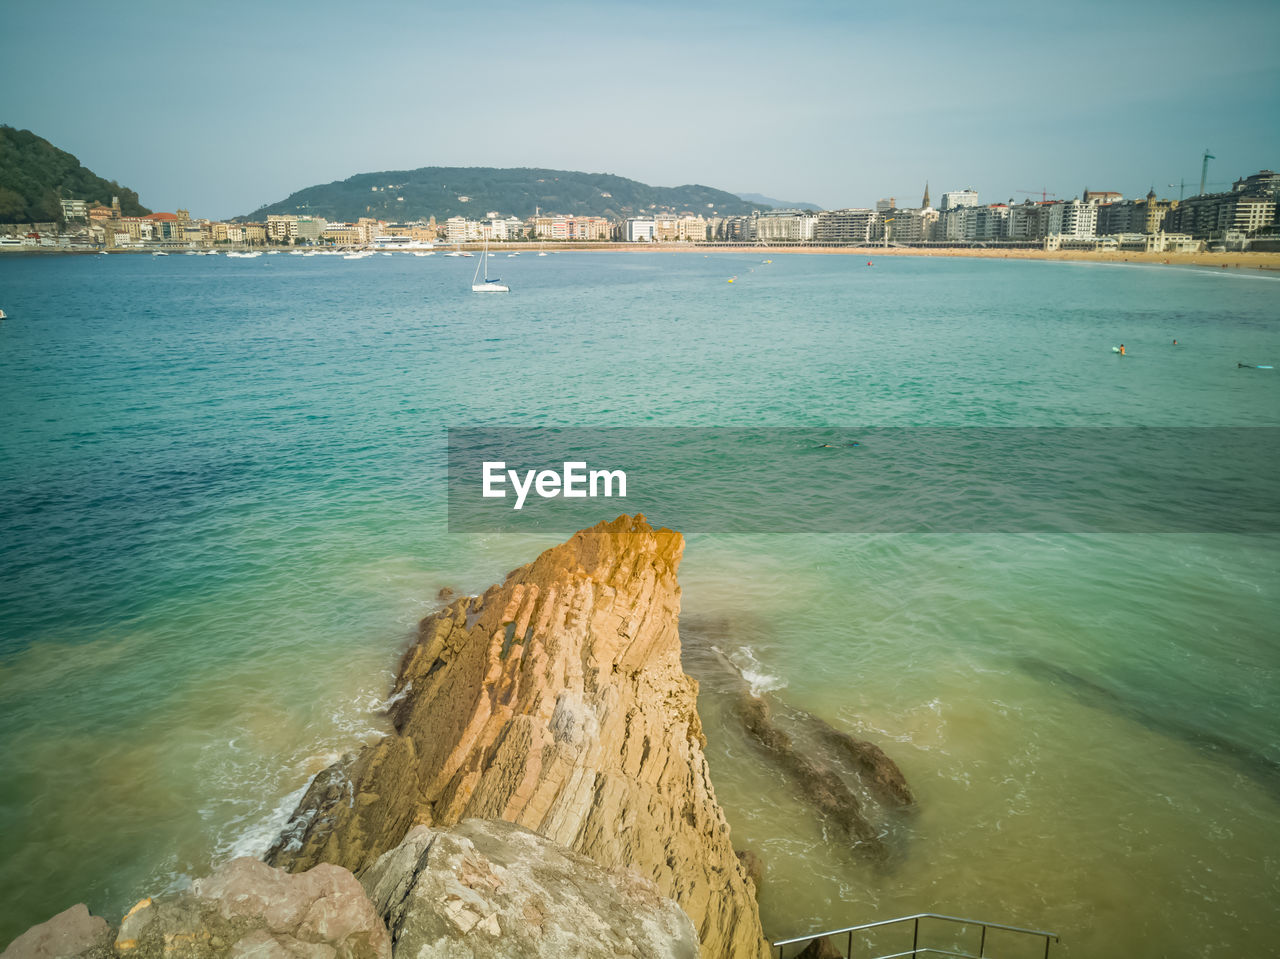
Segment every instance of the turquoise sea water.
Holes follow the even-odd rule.
[[[381,706],[398,654],[441,587],[478,591],[552,542],[536,535],[449,535],[444,524],[445,426],[1280,426],[1278,372],[1236,367],[1280,360],[1280,280],[1232,271],[964,259],[819,256],[583,253],[496,259],[510,296],[470,295],[473,260],[440,258],[4,257],[0,265],[0,497],[0,942],[79,900],[107,916],[234,853],[261,853],[312,773],[383,729]],[[1177,534],[719,535],[690,531],[682,575],[687,669],[700,679],[712,774],[739,847],[755,848],[767,863],[761,910],[771,937],[928,910],[1050,929],[1064,937],[1059,956],[1262,954],[1280,915],[1280,543],[1274,535]],[[743,739],[727,708],[738,673],[777,700],[884,746],[919,794],[920,814],[895,828],[892,862],[873,867],[837,842]],[[584,507],[583,526],[621,510],[606,500]]]

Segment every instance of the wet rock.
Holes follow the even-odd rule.
[[[834,944],[829,936],[821,936],[811,941],[794,959],[844,959],[844,954]]]
[[[758,900],[762,887],[764,875],[764,861],[752,850],[740,850],[735,853],[743,868],[753,885],[755,895]]]
[[[764,699],[743,689],[734,705],[747,733],[757,745],[775,761],[802,796],[822,815],[837,826],[851,840],[875,859],[885,859],[888,850],[863,809],[862,802],[835,771],[798,750],[790,735],[773,722],[769,705]]]
[[[862,779],[880,800],[888,805],[906,808],[914,805],[914,797],[900,768],[881,748],[873,743],[859,739],[834,728],[818,717],[805,713],[803,717],[805,722],[816,731],[819,737],[845,756]]]
[[[592,861],[517,825],[494,820],[469,820],[448,829],[414,828],[397,848],[383,855],[364,875],[362,881],[395,940],[395,956],[411,959],[557,959],[571,955],[580,959],[696,959],[699,953],[698,935],[687,915],[672,900],[661,896],[655,884],[631,872],[605,870]]]
[[[389,714],[396,731],[314,782],[267,861],[296,870],[331,861],[361,874],[417,825],[449,826],[468,818],[500,819],[522,825],[611,869],[631,869],[650,879],[694,920],[705,959],[767,956],[755,901],[715,796],[703,751],[705,739],[696,709],[697,684],[683,672],[677,624],[681,597],[676,575],[684,544],[680,534],[626,516],[579,532],[477,597],[463,597],[421,621],[418,638],[402,658]]]
[[[76,957],[80,959],[105,959],[111,955],[112,930],[105,919],[91,915],[84,904],[78,904],[27,930],[13,941],[0,955],[0,959],[59,959],[63,957]]]

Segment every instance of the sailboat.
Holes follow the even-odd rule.
[[[487,236],[484,245],[484,252],[477,266],[472,285],[472,292],[510,292],[510,288],[497,279],[490,280],[487,275],[487,261],[489,257],[487,247]],[[484,272],[483,282],[480,282],[482,268]]]

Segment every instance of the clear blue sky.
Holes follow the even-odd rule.
[[[1280,164],[1280,4],[1276,0],[1084,2],[742,2],[563,0],[460,3],[310,0],[122,3],[0,0],[0,121],[44,136],[98,173],[138,190],[146,206],[212,217],[240,215],[306,186],[359,173],[434,165],[539,166],[619,174],[657,185],[697,183],[834,207],[867,206],[888,195],[916,203],[927,179],[935,199],[945,190],[974,186],[985,202],[1024,197],[1017,189],[1076,195],[1085,187],[1177,196],[1180,177],[1198,187],[1201,152],[1212,147],[1211,184]]]

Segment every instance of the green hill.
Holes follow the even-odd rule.
[[[81,165],[76,157],[60,149],[28,130],[20,130],[0,124],[0,222],[9,223],[49,222],[63,220],[59,198],[74,198],[110,204],[113,197],[119,197],[123,214],[127,216],[140,216],[152,212],[140,204],[137,193],[100,177]]]
[[[259,220],[270,214],[307,214],[347,222],[366,216],[392,221],[410,221],[435,216],[438,222],[459,215],[478,220],[491,211],[527,219],[539,208],[543,213],[604,216],[618,218],[654,213],[746,214],[765,206],[743,200],[731,193],[704,186],[654,187],[616,175],[529,168],[486,168],[426,167],[414,170],[359,174],[341,181],[309,187],[271,205],[264,206],[239,219]]]

